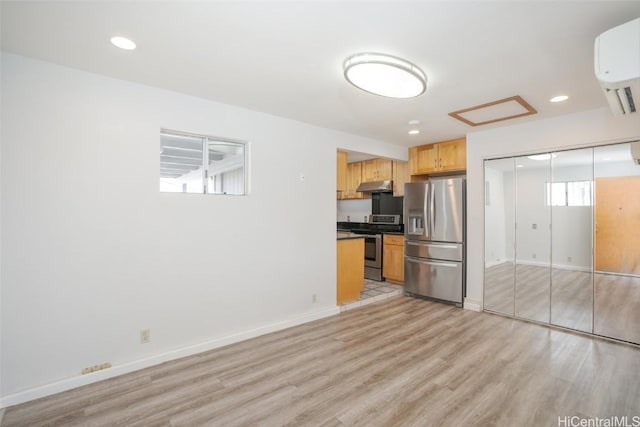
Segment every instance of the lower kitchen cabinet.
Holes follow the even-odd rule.
[[[340,304],[359,299],[362,290],[364,286],[364,238],[350,238],[346,239],[337,239],[337,303]]]
[[[400,235],[384,234],[383,237],[383,265],[382,274],[385,280],[392,283],[400,284],[404,284],[404,236]]]

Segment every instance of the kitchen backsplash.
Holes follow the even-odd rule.
[[[369,215],[371,215],[372,204],[370,199],[364,199],[360,200],[337,200],[337,222],[368,222]]]

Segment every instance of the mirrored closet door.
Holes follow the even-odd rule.
[[[634,159],[631,143],[604,146],[490,160],[485,160],[485,249],[484,310],[518,318],[549,324],[640,344],[640,227],[640,166]]]
[[[514,316],[514,294],[515,272],[514,255],[515,187],[515,160],[511,158],[485,161],[485,281],[484,305],[485,309],[495,312]]]
[[[551,210],[548,201],[548,186],[550,179],[551,154],[541,154],[515,158],[516,167],[515,236],[515,316],[524,319],[547,323],[549,322],[550,310],[551,238],[550,234]]]
[[[640,165],[634,162],[630,144],[614,145],[594,148],[594,193],[595,207],[594,211],[595,235],[594,261],[595,267],[594,333],[605,336],[640,344]],[[640,154],[640,142],[636,142],[635,152]]]
[[[593,232],[592,218],[593,148],[558,152],[552,155],[552,172],[551,183],[547,185],[547,202],[550,206],[552,222],[551,235],[552,266],[551,277],[551,324],[587,332],[592,332],[593,296],[593,271],[592,264]]]

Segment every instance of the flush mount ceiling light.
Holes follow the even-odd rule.
[[[417,66],[403,59],[384,54],[372,53],[359,53],[346,59],[343,65],[345,79],[353,85],[367,92],[382,96],[394,98],[410,98],[419,96],[426,91],[427,76]]]
[[[420,130],[416,129],[411,129],[413,130],[409,130],[408,134],[412,135],[416,135],[420,133]]]
[[[556,96],[550,99],[550,102],[555,103],[566,101],[569,97],[566,95],[558,95],[560,96]]]
[[[134,42],[127,38],[119,36],[115,36],[110,39],[110,40],[113,45],[124,50],[133,50],[136,48],[136,44]]]
[[[539,161],[547,160],[557,157],[557,154],[553,153],[549,154],[550,153],[544,153],[546,154],[542,154],[527,156],[528,159]]]

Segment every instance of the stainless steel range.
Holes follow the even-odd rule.
[[[370,216],[369,223],[354,224],[354,228],[350,228],[350,231],[356,234],[361,234],[366,235],[365,239],[365,278],[378,281],[382,281],[382,232],[396,232],[400,233],[404,230],[401,221],[401,215],[390,215],[374,214]]]

